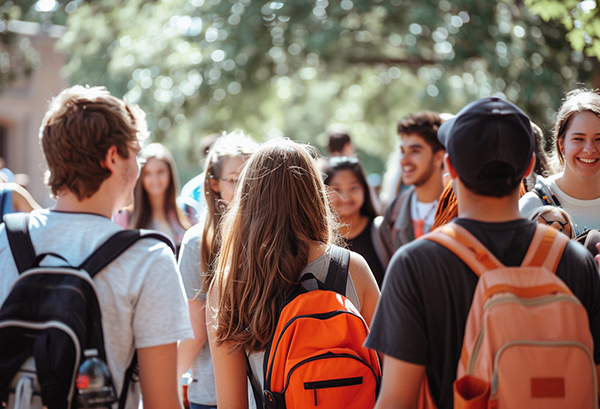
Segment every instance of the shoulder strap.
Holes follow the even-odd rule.
[[[537,175],[533,191],[540,199],[543,205],[561,206],[560,203],[556,197],[550,190],[541,176]]]
[[[350,251],[336,246],[331,246],[330,261],[327,276],[324,288],[345,296],[350,257]]]
[[[480,276],[485,272],[489,270],[499,268],[504,266],[479,240],[463,227],[455,223],[451,222],[429,233],[425,234],[422,238],[437,242],[450,250],[471,268],[476,275]]]
[[[36,254],[29,236],[29,227],[30,213],[10,213],[3,216],[8,240],[15,263],[20,274],[33,266],[36,258]]]
[[[145,238],[153,238],[161,241],[168,245],[174,251],[176,250],[171,239],[165,235],[159,232],[141,229],[142,230],[122,230],[114,234],[107,240],[78,267],[84,270],[92,277],[113,261],[132,245],[139,240]]]
[[[543,266],[554,273],[569,239],[566,235],[560,233],[555,229],[543,224],[537,224],[536,229],[529,248],[523,261],[521,266]]]
[[[247,376],[250,382],[257,409],[262,409],[264,406],[263,397],[262,399],[263,394],[262,394],[260,385],[253,372],[251,367],[247,353],[244,350],[244,354],[246,361],[246,368]],[[268,349],[266,353],[268,356]]]

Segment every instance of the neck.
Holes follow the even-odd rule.
[[[72,213],[90,213],[100,215],[110,219],[113,213],[116,209],[116,207],[108,201],[104,199],[104,197],[97,192],[89,198],[84,198],[83,200],[79,200],[75,194],[69,190],[60,191],[53,210]]]
[[[600,197],[600,184],[597,179],[583,179],[573,172],[565,168],[563,175],[556,179],[557,186],[567,195],[580,200],[592,200]]]
[[[165,211],[165,195],[157,196],[148,196],[148,197],[152,211],[152,219],[161,222],[167,221],[167,217]]]
[[[444,188],[442,175],[436,173],[424,183],[418,186],[415,186],[415,193],[419,202],[424,203],[429,203],[437,200],[440,196]]]
[[[340,226],[339,232],[342,237],[346,239],[352,239],[360,234],[368,223],[368,217],[357,213],[357,214],[349,217],[345,217],[342,221],[344,224]]]
[[[458,203],[458,213],[459,217],[471,219],[486,222],[503,222],[510,221],[522,218],[519,212],[518,204],[520,191],[517,189],[506,197],[498,198],[478,195],[466,189],[459,179],[454,179],[453,184]]]

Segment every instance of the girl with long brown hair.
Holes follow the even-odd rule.
[[[166,234],[179,246],[185,232],[190,226],[189,222],[176,203],[176,199],[179,189],[176,165],[171,153],[163,144],[153,143],[143,148],[139,158],[143,163],[140,175],[134,190],[134,206],[129,221],[129,227],[137,229],[141,228],[157,230]]]
[[[274,332],[278,314],[288,291],[306,273],[311,272],[318,280],[324,280],[330,259],[330,247],[338,241],[334,218],[328,202],[328,196],[313,156],[314,148],[284,139],[276,139],[263,144],[249,160],[241,175],[231,206],[221,222],[222,242],[214,278],[208,297],[208,328],[214,367],[219,408],[248,408],[248,392],[246,372],[246,353],[256,379],[263,380],[262,363],[265,349]],[[352,253],[349,266],[346,295],[361,313],[367,323],[371,320],[379,295],[377,284],[364,258],[356,253]]]
[[[253,140],[241,133],[231,133],[220,137],[212,146],[207,155],[203,190],[206,201],[206,213],[200,222],[188,230],[184,237],[179,260],[179,265],[188,301],[194,335],[194,339],[180,342],[178,350],[178,373],[181,375],[191,368],[193,382],[189,386],[187,390],[191,409],[203,409],[216,407],[216,397],[214,375],[211,355],[207,339],[205,312],[206,293],[213,277],[214,264],[219,248],[216,232],[223,214],[233,197],[235,186],[245,162],[258,145]]]

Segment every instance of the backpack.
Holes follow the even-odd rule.
[[[347,250],[332,245],[330,264],[324,285],[311,274],[304,275],[300,283],[292,288],[280,313],[274,336],[266,349],[264,361],[264,407],[270,409],[321,407],[329,409],[342,408],[349,409],[353,408],[362,409],[374,407],[378,392],[381,375],[380,363],[376,352],[363,346],[369,329],[361,315],[345,296],[350,254]],[[255,398],[260,408],[261,396],[256,393],[256,382],[254,381]],[[254,377],[250,374],[251,382]]]
[[[598,398],[592,338],[586,310],[563,281],[554,274],[568,240],[567,236],[539,223],[525,257],[520,267],[506,267],[468,231],[452,222],[423,237],[449,248],[480,277],[476,288],[466,324],[464,339],[454,390],[454,408],[529,408],[533,407],[556,408],[596,408]]]
[[[170,239],[160,233],[136,230],[123,230],[114,234],[86,259],[80,266],[74,267],[68,265],[64,267],[44,267],[39,264],[48,255],[65,259],[57,254],[36,254],[30,239],[28,230],[29,214],[15,213],[4,216],[7,237],[19,274],[0,310],[0,400],[4,407],[30,407],[41,408],[42,404],[49,409],[68,409],[77,407],[77,376],[85,351],[96,350],[98,359],[106,363],[100,308],[92,278],[133,244],[143,238],[159,239],[174,248]],[[137,355],[134,355],[133,361],[127,370],[119,400],[119,408],[124,408],[130,381],[136,371]]]

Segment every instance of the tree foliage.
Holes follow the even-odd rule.
[[[259,140],[277,134],[323,145],[325,128],[334,123],[345,123],[360,149],[383,159],[396,145],[395,124],[405,114],[423,109],[454,112],[471,99],[498,94],[518,104],[538,123],[548,129],[564,93],[582,83],[591,85],[598,61],[589,50],[567,43],[578,35],[576,22],[571,27],[561,18],[557,7],[539,7],[535,3],[564,3],[556,1],[528,0],[534,14],[518,0],[286,0],[267,1],[245,0],[84,0],[62,3],[55,13],[65,17],[68,29],[59,46],[70,56],[66,71],[72,82],[106,86],[115,94],[136,102],[147,112],[155,136],[192,160],[196,138],[211,132],[243,128]]]
[[[595,0],[527,0],[526,2],[529,8],[534,12],[540,15],[545,22],[556,21],[561,23],[566,29],[567,33],[566,37],[574,50],[581,52],[585,52],[586,56],[600,58],[600,9],[598,8]]]

